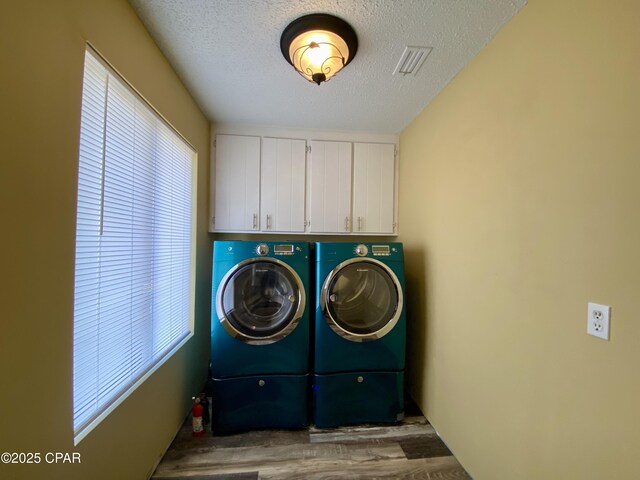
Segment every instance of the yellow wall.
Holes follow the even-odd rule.
[[[400,136],[400,239],[406,244],[410,332],[408,384],[429,418],[467,469],[477,480],[638,478],[637,453],[640,449],[640,321],[640,27],[640,4],[635,0],[605,2],[598,0],[531,0]],[[612,305],[611,341],[605,342],[585,334],[588,301]]]
[[[21,466],[0,464],[0,478],[139,479],[147,477],[187,414],[191,396],[205,383],[208,354],[210,264],[210,247],[206,230],[210,125],[125,0],[4,1],[0,10],[0,113],[1,123],[0,196],[2,259],[0,318],[0,368],[2,387],[0,398],[0,452],[80,452],[81,465],[39,465]],[[73,447],[72,416],[72,335],[76,189],[83,61],[86,41],[91,42],[198,150],[198,248],[196,336],[79,444]]]

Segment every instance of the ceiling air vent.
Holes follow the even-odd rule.
[[[411,74],[416,75],[424,61],[433,49],[430,47],[406,46],[404,51],[393,73],[394,74],[400,74],[404,75]]]

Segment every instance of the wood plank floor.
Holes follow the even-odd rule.
[[[264,430],[221,436],[212,436],[209,431],[204,437],[192,437],[191,432],[191,419],[188,418],[155,471],[152,480],[165,480],[179,478],[195,480],[319,479],[433,479],[446,480],[471,479],[421,413],[414,407],[407,410],[408,415],[402,423],[390,426],[366,425],[331,429],[279,430]]]

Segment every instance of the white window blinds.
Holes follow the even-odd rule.
[[[193,327],[194,255],[194,176],[195,152],[166,122],[91,50],[87,49],[85,61],[80,140],[76,243],[73,368],[74,428],[76,443],[192,335]]]

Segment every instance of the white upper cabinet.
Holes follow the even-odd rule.
[[[244,232],[257,231],[259,227],[260,177],[260,137],[256,136],[224,135],[217,135],[215,147],[215,169],[214,218],[213,226],[216,231],[225,231]]]
[[[211,177],[212,209],[211,232],[224,232],[266,234],[359,235],[385,236],[397,234],[397,188],[395,146],[392,139],[381,138],[379,143],[349,142],[350,134],[308,131],[303,134],[296,130],[278,130],[271,134],[262,134],[254,127],[216,135]],[[377,139],[373,134],[353,134],[356,139]],[[316,134],[322,139],[309,141],[303,138]],[[285,138],[289,133],[296,138]]]
[[[353,194],[353,233],[393,234],[395,229],[394,215],[395,209],[395,153],[393,144],[354,143]]]
[[[352,161],[352,146],[351,142],[312,141],[309,164],[310,173],[309,178],[309,232],[314,233],[350,233],[352,228],[351,215],[351,183]]]
[[[261,197],[260,204],[261,208],[260,229],[265,232],[305,232],[305,159],[306,141],[274,138],[262,138],[261,186]]]

